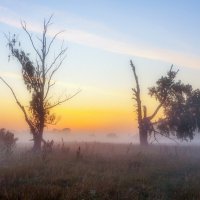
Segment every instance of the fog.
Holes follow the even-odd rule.
[[[66,132],[50,131],[45,131],[43,136],[45,140],[54,140],[55,143],[61,143],[63,139],[64,142],[95,142],[118,143],[139,143],[139,139],[137,134],[125,133],[126,134],[108,133],[86,133],[70,132],[64,133]],[[18,138],[18,142],[16,143],[32,143],[32,137],[30,133],[26,132],[15,132],[15,136]]]
[[[74,132],[69,129],[58,130],[54,129],[54,130],[45,131],[43,136],[45,140],[54,140],[55,143],[61,143],[62,141],[67,142],[91,142],[112,143],[126,143],[139,144],[139,135],[136,133],[116,133],[112,132],[108,133],[90,133],[78,132]],[[149,143],[156,144],[160,144],[181,145],[196,145],[200,144],[200,135],[199,137],[198,133],[192,141],[185,141],[179,140],[175,138],[169,139],[165,137],[162,137],[158,135],[157,134],[156,139],[152,136],[152,137],[149,141]],[[31,134],[27,131],[13,131],[15,135],[18,139],[17,143],[20,144],[29,144],[33,143]]]

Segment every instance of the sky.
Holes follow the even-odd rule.
[[[199,76],[200,68],[200,28],[199,24],[200,14],[200,1],[196,0],[151,0],[108,0],[59,0],[55,1],[29,0],[0,0],[0,74],[14,89],[21,102],[26,106],[29,98],[20,75],[20,65],[14,60],[8,61],[9,52],[4,34],[16,33],[21,41],[23,48],[35,58],[35,55],[27,38],[21,28],[20,21],[23,20],[27,22],[27,27],[33,35],[40,36],[43,20],[53,14],[52,24],[49,30],[49,41],[54,33],[64,29],[64,33],[54,42],[53,53],[57,51],[63,40],[68,49],[66,59],[55,77],[56,85],[52,93],[55,97],[64,94],[72,94],[81,88],[81,92],[76,97],[53,110],[59,120],[55,127],[48,127],[48,129],[56,128],[61,129],[67,127],[78,133],[124,133],[128,134],[137,133],[136,115],[134,111],[134,103],[132,97],[131,88],[135,86],[134,79],[129,62],[131,58],[135,64],[141,86],[143,105],[147,105],[149,115],[156,108],[157,102],[148,97],[148,87],[153,86],[158,78],[166,73],[173,63],[175,68],[180,70],[178,78],[187,83],[192,84],[194,88],[200,88]],[[24,131],[28,129],[21,112],[15,103],[11,93],[6,86],[0,83],[0,126],[12,130]]]

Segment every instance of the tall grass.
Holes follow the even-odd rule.
[[[0,166],[0,199],[25,199],[29,200],[52,199],[80,200],[93,199],[99,200],[124,199],[130,200],[139,199],[160,199],[178,199],[183,200],[200,199],[200,192],[199,188],[200,182],[200,147],[190,146],[150,146],[145,148],[135,145],[96,143],[66,143],[54,148],[52,153],[46,154],[44,160],[44,155],[33,155],[24,148],[22,149],[18,148],[18,151],[10,157],[1,161]]]

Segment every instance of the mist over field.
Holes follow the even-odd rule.
[[[58,130],[53,130],[52,128],[52,130],[44,132],[44,139],[47,140],[52,140],[57,144],[61,144],[62,142],[69,143],[73,142],[71,143],[78,142],[76,143],[85,142],[90,142],[118,144],[130,144],[130,143],[138,145],[139,143],[139,137],[138,133],[116,133],[112,132],[106,133],[86,133],[84,132],[80,133],[72,131],[72,130],[68,131]],[[162,136],[157,135],[156,137],[157,141],[155,140],[153,136],[149,139],[150,144],[160,145],[164,144],[165,145],[179,145],[177,146],[186,145],[200,145],[200,135],[199,137],[197,133],[193,140],[189,140],[187,141],[183,140],[179,140],[175,137],[171,138],[175,140],[174,141],[168,138],[166,138]],[[33,142],[31,138],[32,138],[31,134],[27,131],[17,131],[16,130],[15,135],[18,139],[17,144],[19,145],[24,144],[29,145],[31,146]]]
[[[111,132],[111,133],[85,133],[84,132],[80,133],[75,132],[71,131],[70,132],[58,131],[50,130],[52,131],[46,131],[44,132],[44,136],[45,140],[53,140],[57,143],[61,143],[63,138],[64,142],[99,142],[118,143],[135,143],[135,144],[139,143],[138,135],[129,133],[128,134],[124,133],[121,133],[119,134]],[[32,137],[27,131],[22,132],[19,131],[15,133],[15,135],[19,140],[18,139],[17,143],[30,143],[30,145],[32,141],[30,141]]]

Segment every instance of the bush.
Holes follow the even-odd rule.
[[[11,132],[3,128],[1,129],[0,130],[0,152],[3,153],[4,153],[8,155],[12,153],[13,151],[14,146],[15,148],[16,142],[18,139],[13,136],[15,135]]]

